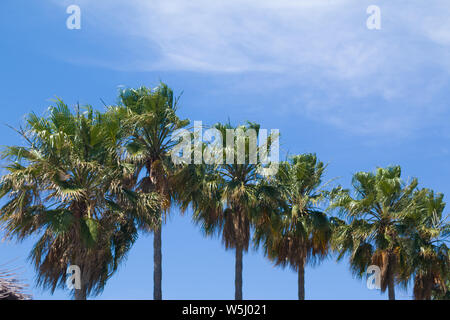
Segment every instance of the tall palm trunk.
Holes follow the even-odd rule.
[[[162,261],[161,238],[161,232],[162,226],[161,223],[154,232],[154,241],[153,245],[154,249],[154,300],[162,300]]]
[[[395,300],[395,287],[394,276],[395,278],[394,271],[394,267],[396,263],[394,254],[390,253],[389,252],[388,261],[388,275],[387,273],[388,279],[388,296],[389,300]]]
[[[154,275],[153,273],[154,287],[153,296],[154,300],[162,300],[162,254],[161,243],[162,221],[160,221],[159,224],[154,231],[154,240],[153,244],[154,254]],[[154,187],[158,190],[159,194],[165,196],[165,191],[163,185],[161,185],[160,179],[157,179],[157,174],[152,164],[153,164],[159,159],[156,157],[151,157],[146,164],[146,168],[149,175],[149,178]],[[162,212],[159,213],[162,215]]]
[[[298,269],[298,300],[305,300],[305,278],[304,280],[305,273],[305,269],[304,265],[300,265]]]
[[[242,246],[237,245],[236,249],[236,253],[235,270],[235,300],[242,300],[243,296],[242,295],[242,280],[243,260],[243,251]]]
[[[389,300],[395,300],[395,290],[394,281],[393,277],[389,277],[388,286],[388,294]]]

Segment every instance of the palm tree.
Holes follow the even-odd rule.
[[[298,274],[298,300],[305,300],[305,265],[309,262],[315,262],[327,256],[332,229],[328,217],[318,206],[320,202],[326,195],[322,185],[322,177],[326,167],[323,163],[318,160],[315,154],[294,155],[290,160],[280,164],[278,173],[271,179],[265,189],[265,194],[263,198],[279,197],[282,202],[281,206],[275,207],[273,211],[265,210],[270,215],[260,217],[255,234],[255,240],[258,245],[262,243],[265,254],[278,265],[292,267]]]
[[[128,138],[126,145],[130,162],[136,166],[135,179],[141,178],[137,184],[138,191],[146,193],[155,192],[159,195],[161,203],[161,210],[159,214],[159,221],[155,226],[151,226],[146,230],[152,230],[154,234],[154,300],[162,300],[162,263],[161,240],[161,228],[167,212],[171,206],[173,195],[170,179],[173,174],[173,164],[170,158],[172,149],[178,142],[172,139],[172,134],[188,125],[189,120],[180,120],[176,113],[179,99],[174,97],[173,92],[166,84],[162,83],[156,88],[151,90],[145,87],[123,90],[120,94],[121,105],[110,110],[123,120],[124,129]],[[141,171],[145,169],[145,175],[141,177]]]
[[[116,137],[114,127],[99,113],[88,106],[82,114],[79,109],[74,115],[62,101],[58,99],[56,107],[51,107],[47,117],[39,117],[34,114],[28,115],[25,129],[17,130],[27,145],[6,147],[2,153],[2,157],[8,159],[7,173],[0,180],[0,197],[8,197],[9,201],[1,208],[0,221],[8,238],[22,240],[32,235],[39,235],[38,239],[30,254],[30,258],[38,274],[37,283],[44,288],[50,288],[52,293],[58,287],[65,287],[68,266],[77,265],[81,271],[81,288],[74,290],[75,299],[84,299],[91,294],[99,294],[105,286],[106,282],[116,270],[137,236],[136,223],[142,220],[142,211],[146,211],[147,222],[150,223],[149,211],[156,212],[157,202],[147,195],[142,196],[126,188],[125,177],[134,173],[121,163],[116,147]]]
[[[250,150],[250,145],[254,142],[255,152],[259,153],[255,140],[259,135],[259,125],[248,122],[247,125],[242,125],[235,128],[228,124],[217,124],[212,127],[223,137],[227,137],[227,130],[238,132],[237,137],[233,135],[234,144],[227,146],[226,138],[222,140],[223,145],[219,146],[221,152],[223,146],[224,153],[217,153],[220,160],[223,155],[223,160],[213,164],[193,164],[185,166],[177,175],[178,195],[181,200],[181,207],[184,212],[191,205],[194,213],[193,217],[195,222],[201,225],[204,232],[208,235],[216,233],[220,234],[226,249],[235,249],[235,300],[243,300],[242,287],[243,253],[247,251],[249,246],[252,216],[258,207],[257,198],[257,184],[261,177],[261,162],[251,161],[250,153],[246,153],[244,158],[238,160],[238,139],[242,139],[245,150]],[[269,136],[268,143],[263,146],[269,150],[273,136]],[[207,146],[203,145],[203,150]]]
[[[395,300],[395,284],[399,274],[402,246],[400,240],[406,213],[413,209],[413,195],[418,183],[416,178],[407,184],[401,180],[401,169],[399,165],[385,168],[378,168],[375,174],[370,172],[358,172],[353,177],[352,184],[355,196],[351,196],[348,190],[342,190],[334,195],[330,208],[337,208],[348,220],[350,224],[341,223],[336,227],[333,240],[334,248],[339,252],[338,261],[348,253],[350,256],[350,264],[353,271],[357,276],[362,277],[371,263],[381,268],[381,289],[383,293],[388,288],[388,295],[390,300]]]
[[[444,297],[447,291],[447,282],[450,276],[450,268],[449,249],[447,245],[450,228],[446,218],[443,214],[445,208],[444,195],[440,193],[436,194],[431,190],[423,189],[416,192],[415,197],[417,204],[415,210],[408,212],[405,233],[407,235],[404,240],[407,254],[404,265],[402,269],[402,279],[405,285],[414,276],[414,287],[413,291],[415,300],[431,300],[433,292]]]

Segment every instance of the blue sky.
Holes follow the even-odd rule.
[[[61,1],[3,0],[0,16],[1,47],[0,56],[0,84],[2,116],[0,128],[0,146],[21,143],[17,135],[4,124],[18,126],[27,112],[43,113],[56,95],[62,97],[69,105],[90,103],[101,110],[103,100],[108,104],[115,103],[119,86],[154,86],[162,79],[178,92],[183,91],[180,113],[183,117],[209,124],[230,119],[235,123],[252,120],[269,129],[281,129],[281,152],[299,153],[315,152],[322,161],[329,163],[327,178],[339,177],[338,182],[348,187],[353,172],[394,164],[402,165],[404,178],[419,177],[420,186],[450,195],[449,175],[450,102],[450,3],[445,0],[414,1],[362,0],[303,0],[153,1],[79,0]],[[163,297],[167,299],[232,299],[234,295],[234,253],[225,251],[219,239],[206,239],[192,222],[188,213],[182,218],[175,209],[163,230]],[[152,235],[142,235],[132,249],[126,262],[109,282],[99,299],[152,299]],[[336,263],[332,257],[320,265],[306,270],[306,299],[385,299],[386,295],[367,289],[364,282],[352,277],[346,262]],[[297,299],[297,276],[292,270],[276,268],[259,252],[250,251],[244,258],[244,299]],[[22,278],[32,284],[35,273],[26,259],[35,239],[19,243],[0,243],[0,264],[8,262],[22,268]],[[81,30],[66,29],[66,9],[71,3],[81,7]],[[381,30],[366,29],[367,7],[373,4],[380,6],[382,22]],[[53,296],[31,285],[30,290],[36,299],[68,299],[68,290],[57,290]],[[409,299],[412,291],[397,290],[398,299]]]

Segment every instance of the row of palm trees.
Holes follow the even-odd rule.
[[[74,290],[74,299],[83,299],[101,292],[136,240],[140,231],[154,233],[154,300],[162,299],[162,271],[161,234],[164,221],[171,208],[178,206],[183,213],[191,208],[194,220],[207,235],[219,234],[226,249],[235,249],[235,299],[243,299],[242,282],[243,255],[252,244],[277,265],[290,267],[298,273],[298,299],[305,299],[304,278],[305,265],[317,263],[335,251],[339,260],[347,256],[354,274],[363,278],[369,265],[377,265],[381,271],[381,291],[388,290],[389,299],[395,299],[395,286],[413,284],[415,299],[443,299],[449,296],[450,272],[449,250],[447,246],[450,227],[444,213],[443,195],[428,189],[419,189],[416,178],[407,183],[402,180],[400,166],[378,168],[375,173],[359,172],[354,175],[351,191],[322,182],[326,167],[314,154],[295,155],[280,163],[278,173],[269,177],[260,176],[261,163],[254,164],[247,156],[243,164],[207,164],[175,164],[170,158],[179,141],[171,137],[178,129],[187,128],[190,122],[177,116],[178,99],[166,84],[162,83],[154,89],[144,88],[121,90],[118,104],[100,112],[89,106],[72,110],[59,99],[42,118],[33,113],[27,116],[25,126],[16,130],[23,139],[23,146],[7,146],[1,151],[8,172],[0,180],[0,197],[7,199],[0,212],[0,223],[6,238],[20,240],[37,235],[38,239],[29,256],[37,272],[37,284],[52,291],[66,285],[68,265],[78,265],[81,270],[81,288]],[[259,124],[249,123],[237,127],[217,123],[214,127],[226,136],[226,129],[259,130]],[[250,140],[247,135],[245,142],[248,151]]]

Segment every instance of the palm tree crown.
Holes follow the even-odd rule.
[[[305,264],[309,261],[313,262],[327,256],[332,229],[328,217],[319,207],[320,202],[325,198],[326,192],[323,188],[322,177],[326,167],[313,153],[294,156],[289,160],[280,164],[278,173],[268,183],[272,190],[268,197],[280,197],[281,206],[275,207],[273,211],[268,210],[270,216],[260,218],[256,229],[255,240],[257,244],[263,243],[265,254],[278,265],[285,266],[290,265],[299,274],[299,299],[303,300],[305,295],[304,290],[304,272]]]
[[[395,299],[394,286],[400,271],[401,247],[400,236],[404,226],[404,219],[408,211],[413,209],[412,196],[418,183],[416,178],[407,184],[401,180],[401,168],[397,166],[385,168],[378,168],[375,174],[370,172],[358,172],[353,177],[352,184],[356,197],[351,196],[347,190],[335,193],[334,200],[329,208],[337,208],[349,219],[349,225],[341,224],[337,226],[333,241],[335,249],[340,253],[338,259],[342,258],[346,253],[350,253],[350,264],[356,275],[362,277],[370,265],[377,265],[381,270],[381,288],[382,292],[389,288],[389,299]]]
[[[434,294],[446,296],[447,288],[447,282],[450,276],[450,266],[449,249],[447,245],[449,236],[450,226],[447,221],[447,217],[443,215],[445,204],[443,200],[443,194],[436,194],[431,190],[425,189],[416,192],[414,197],[416,204],[415,208],[409,212],[406,218],[406,223],[404,241],[406,256],[401,274],[403,283],[407,285],[409,280],[414,276],[414,286],[413,290],[414,298],[418,300],[430,300]]]

